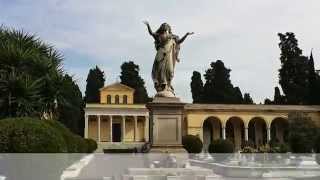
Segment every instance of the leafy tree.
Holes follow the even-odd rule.
[[[250,95],[249,93],[245,93],[243,97],[243,104],[254,104],[253,100]]]
[[[94,68],[89,70],[89,71],[86,82],[87,82],[86,87],[85,95],[85,99],[87,103],[99,103],[100,101],[100,93],[99,89],[103,87],[104,86],[105,78],[104,72],[100,70],[98,66],[97,66]]]
[[[192,95],[193,101],[193,103],[199,103],[203,102],[203,95],[204,91],[203,82],[201,78],[201,74],[199,72],[195,71],[193,71],[193,74],[191,80],[191,85],[190,83]]]
[[[318,129],[315,123],[307,114],[303,113],[295,112],[291,112],[293,113],[289,113],[288,117],[289,123],[289,141],[290,147],[293,153],[311,153],[314,145],[315,139],[317,135],[317,129]]]
[[[224,104],[222,103],[230,104],[232,103],[237,104],[241,104],[243,101],[242,94],[239,88],[238,87],[234,88],[232,84],[230,78],[230,72],[231,70],[226,68],[221,60],[217,60],[216,62],[212,62],[210,65],[211,67],[207,70],[206,71],[204,76],[205,76],[206,81],[204,87],[204,93],[203,102],[208,103],[213,103]]]
[[[134,96],[134,103],[147,103],[149,100],[146,88],[145,87],[145,83],[141,76],[139,74],[139,66],[133,63],[135,62],[132,61],[127,61],[129,62],[124,62],[121,66],[121,76],[120,74],[121,83],[135,89]]]
[[[308,104],[309,84],[309,76],[310,72],[308,62],[308,58],[302,55],[302,50],[298,46],[298,42],[293,33],[288,32],[284,34],[279,33],[278,35],[280,39],[279,48],[280,46],[281,54],[280,59],[281,63],[281,67],[279,71],[279,78],[280,78],[279,82],[286,97],[288,104]]]

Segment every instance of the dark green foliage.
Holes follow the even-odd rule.
[[[84,115],[83,106],[84,102],[83,101],[81,92],[78,86],[69,75],[65,75],[64,77],[62,86],[64,90],[62,93],[67,103],[58,103],[58,120],[66,126],[73,132],[78,134],[82,134],[83,132],[83,127],[82,129],[84,122]]]
[[[89,70],[89,71],[86,82],[87,82],[86,87],[85,95],[85,99],[87,103],[99,103],[100,101],[100,93],[99,89],[103,87],[104,86],[105,78],[104,72],[100,70],[98,66],[97,66],[94,68]]]
[[[0,97],[0,107],[1,111],[0,115],[3,119],[5,117],[28,116],[35,116],[39,117],[43,112],[54,112],[54,100],[62,101],[61,90],[59,78],[62,74],[61,66],[62,56],[51,46],[44,43],[34,35],[29,34],[22,31],[12,30],[1,26],[0,29]]]
[[[87,141],[78,135],[74,134],[67,128],[61,123],[55,120],[46,120],[48,121],[43,121],[48,124],[60,134],[62,135],[66,144],[68,153],[85,153],[89,150],[88,149]]]
[[[309,72],[309,92],[308,100],[309,104],[314,105],[319,105],[320,103],[320,93],[319,95],[320,87],[320,76],[316,73],[314,65],[314,61],[313,56],[311,51],[311,54],[309,58],[309,64],[308,62]]]
[[[147,103],[149,100],[146,88],[145,87],[145,83],[144,81],[139,74],[139,66],[133,63],[135,62],[132,61],[128,61],[130,62],[124,62],[121,66],[121,76],[120,74],[121,83],[135,89],[134,96],[134,103]]]
[[[218,139],[220,140],[214,140],[209,146],[209,150],[208,148],[209,153],[233,153],[234,151],[234,146],[232,142],[228,140]]]
[[[290,149],[289,145],[285,143],[281,143],[275,138],[274,138],[270,140],[269,143],[270,149],[270,153],[286,153],[290,151]]]
[[[302,56],[302,50],[298,46],[298,42],[294,34],[288,32],[284,34],[279,33],[278,35],[280,39],[279,48],[280,46],[281,54],[280,59],[281,63],[281,67],[279,71],[279,82],[285,95],[288,104],[308,104],[308,98],[310,84],[309,80],[310,74],[309,61],[308,57]]]
[[[250,95],[249,93],[245,93],[243,97],[243,104],[254,104],[253,100]]]
[[[81,92],[71,77],[63,73],[61,66],[63,58],[52,46],[42,42],[38,37],[24,32],[8,29],[1,26],[0,29],[0,107],[0,118],[11,117],[32,117],[41,118],[58,119],[71,129],[74,132],[81,134],[83,130],[81,128],[83,121],[83,105]]]
[[[95,140],[91,139],[85,139],[88,146],[87,150],[88,148],[87,153],[91,153],[94,152],[97,148],[97,142]]]
[[[273,101],[269,100],[271,99],[266,98],[264,101],[265,106],[266,105],[270,105],[273,104]]]
[[[239,88],[233,86],[230,80],[230,72],[231,70],[226,68],[221,60],[217,60],[217,61],[210,64],[211,68],[209,68],[206,72],[204,76],[206,80],[206,82],[204,86],[204,93],[203,102],[206,103],[229,104],[241,104],[243,103],[243,99],[242,94]]]
[[[282,96],[280,92],[280,89],[277,87],[275,87],[274,95],[274,99],[273,104],[280,105],[281,105],[286,103],[285,96]]]
[[[201,76],[201,74],[199,72],[195,71],[193,71],[193,76],[192,74],[191,82],[190,87],[191,85],[191,90],[193,101],[193,103],[199,103],[203,102],[203,95],[204,91],[203,82]]]
[[[185,148],[188,153],[200,153],[202,151],[203,145],[203,144],[199,137],[192,135],[187,135],[182,137],[182,143],[184,148]]]
[[[3,153],[70,153],[82,153],[93,152],[97,148],[95,141],[94,143],[90,140],[86,140],[78,135],[74,134],[67,128],[59,122],[54,120],[41,120],[34,118],[24,117],[26,118],[12,118],[4,119],[0,120],[0,152]]]
[[[10,118],[6,119],[0,120],[0,152],[3,153],[51,153],[68,152],[67,147],[62,135],[54,129],[48,124],[43,121],[37,119],[31,118]]]
[[[288,117],[289,123],[289,142],[290,148],[293,153],[311,153],[314,143],[315,138],[317,134],[317,127],[315,123],[311,119],[311,118],[304,113],[292,112],[293,113],[289,113]]]

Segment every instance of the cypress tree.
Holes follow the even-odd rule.
[[[207,69],[204,75],[206,80],[204,87],[204,91],[203,102],[207,103],[228,104],[234,104],[234,103],[238,104],[243,102],[243,99],[242,94],[239,88],[237,87],[235,88],[232,84],[230,78],[230,72],[231,70],[225,67],[223,62],[220,60],[215,61],[217,62],[213,62],[209,65],[212,66],[208,69]]]
[[[281,63],[281,67],[279,71],[279,82],[285,95],[288,104],[308,104],[309,84],[309,71],[308,58],[302,55],[302,50],[298,46],[298,42],[293,33],[288,32],[284,34],[279,33],[278,35],[280,39],[279,48],[280,46],[281,54],[280,59]]]
[[[89,70],[89,71],[86,82],[87,82],[86,86],[85,97],[85,101],[88,103],[99,103],[100,101],[100,93],[99,89],[103,87],[104,87],[105,78],[104,73],[104,72],[100,70],[98,66],[97,66],[94,68]]]
[[[202,75],[198,72],[197,71],[193,71],[193,74],[191,80],[191,85],[190,83],[192,96],[193,99],[193,103],[202,103],[203,101],[203,82],[201,76]]]
[[[140,72],[139,66],[133,63],[135,62],[132,61],[128,61],[130,62],[124,62],[121,66],[121,76],[120,74],[121,83],[135,89],[134,96],[134,103],[147,103],[149,100],[146,88],[145,87],[145,83],[141,76],[139,74],[139,70]]]
[[[249,93],[245,93],[243,97],[243,104],[254,104],[253,100],[250,95]]]

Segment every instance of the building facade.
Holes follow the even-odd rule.
[[[242,144],[246,141],[250,141],[257,146],[263,145],[272,139],[282,142],[286,142],[288,123],[288,114],[291,112],[302,112],[306,113],[320,126],[320,106],[305,106],[283,105],[240,105],[206,104],[186,104],[184,107],[184,117],[182,123],[182,135],[190,134],[198,136],[204,142],[204,150],[213,140],[220,139],[228,139],[234,143],[236,149],[240,149]],[[85,137],[93,139],[98,142],[98,150],[110,148],[124,148],[141,146],[144,143],[149,141],[149,111],[144,104],[134,104],[134,89],[119,83],[115,83],[100,89],[100,103],[94,104],[86,104],[85,113]]]

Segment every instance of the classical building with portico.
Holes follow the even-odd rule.
[[[246,141],[251,141],[257,146],[263,145],[272,139],[276,139],[281,142],[286,141],[288,122],[288,114],[291,112],[302,112],[306,113],[320,126],[320,106],[269,105],[248,105],[214,104],[185,104],[183,110],[183,118],[181,126],[181,131],[182,135],[190,134],[198,136],[203,142],[205,149],[214,139],[228,139],[232,141],[237,149],[240,149],[242,144]],[[85,137],[93,139],[98,142],[99,150],[110,148],[129,148],[141,146],[144,143],[149,141],[149,111],[144,104],[134,104],[133,97],[134,89],[119,83],[115,83],[100,89],[100,103],[94,104],[86,104],[85,111]]]

